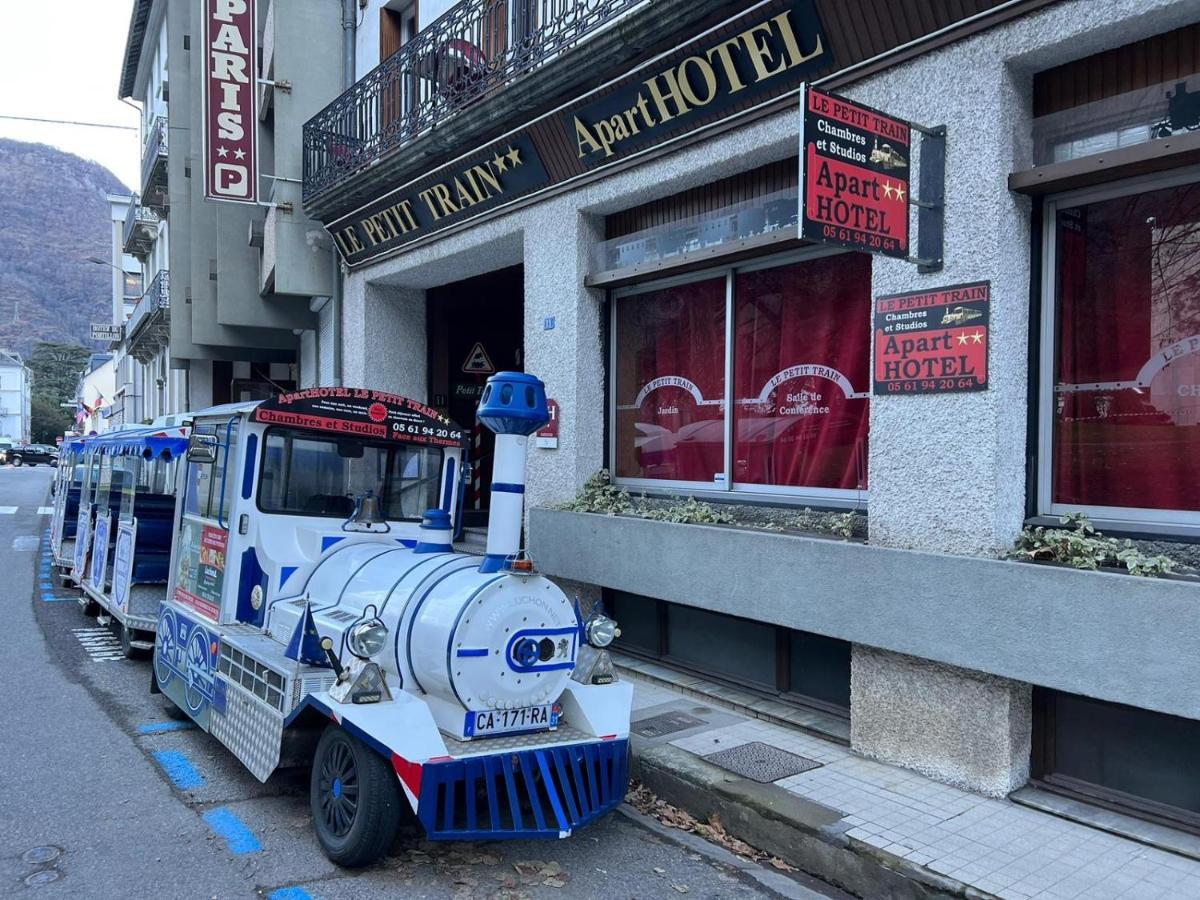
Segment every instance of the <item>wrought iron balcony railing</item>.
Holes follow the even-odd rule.
[[[126,330],[128,353],[142,363],[148,363],[169,344],[170,332],[169,309],[170,305],[169,290],[169,272],[161,269],[156,275],[131,314]]]
[[[160,217],[154,210],[141,205],[140,199],[136,194],[128,208],[123,228],[123,247],[126,252],[144,258],[156,240]]]
[[[145,203],[161,206],[166,198],[166,171],[168,147],[168,129],[166,116],[156,116],[147,132],[146,140],[142,150],[142,193]]]
[[[554,59],[644,0],[462,0],[304,125],[303,195],[306,200],[477,102],[493,94],[520,77]]]

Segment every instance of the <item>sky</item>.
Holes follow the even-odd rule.
[[[0,117],[0,137],[47,144],[98,162],[109,169],[133,191],[140,176],[138,111],[116,98],[133,0],[0,0],[0,116],[21,116],[104,123],[130,127],[127,131],[42,123],[18,122]],[[56,45],[50,53],[46,42],[53,38]]]

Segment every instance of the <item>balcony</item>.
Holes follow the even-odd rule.
[[[691,32],[729,5],[718,0],[657,0],[654,15],[625,15],[638,7],[648,8],[647,0],[462,0],[305,124],[303,135],[303,199],[309,214],[327,221],[447,157],[487,141],[628,69],[630,64],[672,44],[677,35]]]
[[[160,216],[153,210],[140,204],[140,200],[135,196],[128,207],[123,230],[123,250],[142,260],[148,255],[157,239]]]
[[[126,326],[127,345],[129,353],[141,363],[151,362],[169,343],[170,321],[169,272],[161,269],[155,276],[149,287],[136,304]]]
[[[156,116],[148,130],[142,153],[141,192],[143,203],[160,213],[165,213],[168,205],[167,182],[168,129],[166,116]]]

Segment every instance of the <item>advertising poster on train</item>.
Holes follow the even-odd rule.
[[[218,618],[225,573],[228,536],[225,530],[185,519],[181,527],[175,595],[176,601],[213,620]]]
[[[801,238],[821,243],[832,244],[898,258],[909,256],[909,194],[911,143],[911,125],[873,109],[808,86],[804,93],[803,128],[801,144],[802,187]]]
[[[880,296],[875,300],[874,343],[874,395],[917,394],[980,391],[988,388],[988,345],[990,285],[987,281],[920,292]]]
[[[119,526],[115,545],[112,587],[113,604],[122,611],[127,611],[132,574],[132,563],[137,524],[135,520],[122,521]]]
[[[90,545],[91,505],[81,502],[77,520],[76,539],[71,577],[76,582],[82,581],[87,561],[87,550]]]
[[[111,521],[109,514],[97,514],[95,523],[90,575],[88,579],[94,588],[103,591],[107,574],[108,549]]]
[[[252,414],[253,421],[297,428],[305,428],[373,439],[393,439],[415,444],[446,447],[465,446],[465,433],[437,410],[411,399],[377,390],[334,387],[320,387],[280,394],[260,404]]]

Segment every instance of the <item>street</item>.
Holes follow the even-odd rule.
[[[45,548],[51,467],[0,470],[0,568],[5,574],[8,614],[0,671],[10,685],[9,700],[0,712],[0,782],[6,786],[0,813],[0,894],[18,896],[27,892],[74,897],[271,897],[280,900],[353,897],[599,897],[677,898],[838,897],[838,891],[817,892],[766,869],[756,878],[733,866],[728,852],[689,836],[647,829],[620,812],[566,841],[430,845],[411,832],[402,836],[383,863],[354,873],[338,869],[321,854],[310,824],[306,771],[290,771],[260,784],[225,749],[196,728],[167,719],[160,698],[149,694],[150,666],[146,660],[125,660],[105,629],[82,614],[75,593],[50,578]]]

